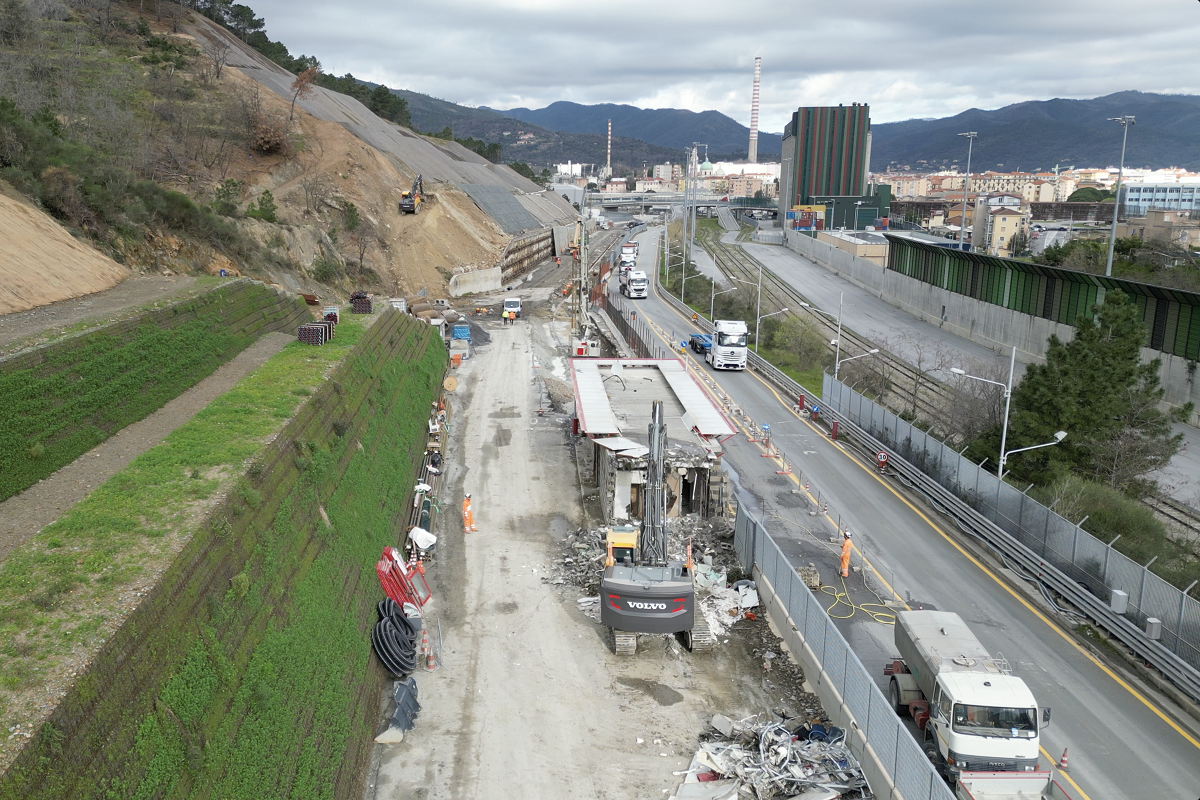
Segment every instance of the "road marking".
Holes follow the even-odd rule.
[[[841,451],[856,465],[902,502],[953,547],[1065,641],[1196,748],[1200,749],[1200,742],[1186,731],[1140,692],[1122,678],[1035,607],[991,570],[960,545],[919,509],[887,482],[847,452],[839,442],[829,442],[837,449]],[[747,369],[782,405],[824,440],[826,436],[808,420],[800,416],[790,403],[785,402],[775,389],[754,371]],[[678,311],[668,304],[668,308],[690,324]],[[730,394],[712,377],[713,381],[726,395]],[[645,319],[651,320],[642,312]],[[798,484],[798,478],[792,477]]]
[[[1051,766],[1051,773],[1056,773],[1067,780],[1078,793],[1083,800],[1091,800],[1087,794],[1071,777],[1071,776],[1057,767],[1057,763],[1049,753],[1045,749],[1039,745],[1040,752],[1044,755]]]

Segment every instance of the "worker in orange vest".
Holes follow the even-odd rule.
[[[842,545],[840,561],[840,569],[842,577],[844,578],[849,576],[849,568],[851,555],[853,548],[850,530],[844,531],[844,537]]]
[[[478,530],[475,525],[470,493],[466,493],[462,505],[462,512],[465,532],[473,532]]]

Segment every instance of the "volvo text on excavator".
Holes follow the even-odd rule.
[[[693,564],[689,545],[686,561],[668,561],[667,511],[664,470],[665,466],[666,430],[662,400],[653,403],[649,434],[649,453],[647,458],[646,499],[640,530],[611,530],[608,535],[608,557],[601,581],[601,623],[612,628],[616,654],[631,655],[635,653],[638,633],[683,634],[685,645],[694,652],[710,650],[716,642],[702,614],[697,611]]]

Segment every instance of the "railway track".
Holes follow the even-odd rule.
[[[927,374],[922,375],[906,361],[881,348],[877,358],[885,359],[891,389],[882,401],[896,413],[907,412],[913,407],[914,385],[919,383],[915,404],[918,418],[933,424],[936,433],[938,419],[943,418],[953,401],[953,392]],[[767,269],[762,267],[762,312],[766,314],[786,308],[807,319],[831,341],[837,334],[836,320],[800,305],[809,302],[806,298]],[[728,277],[756,284],[761,264],[740,247],[733,247],[723,243],[708,230],[697,230],[697,239],[713,258],[721,272]],[[879,346],[844,326],[841,333],[843,357],[863,354]]]

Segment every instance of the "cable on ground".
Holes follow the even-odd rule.
[[[855,604],[850,598],[848,589],[845,583],[845,578],[839,576],[842,588],[840,592],[833,585],[823,585],[819,588],[821,592],[834,598],[834,602],[825,609],[830,619],[850,619],[856,612],[860,611],[878,623],[886,625],[894,625],[896,621],[896,615],[889,607],[882,603],[867,603]],[[832,610],[842,605],[849,607],[849,613],[843,614],[835,614]],[[877,607],[885,610],[881,611],[872,610]]]

